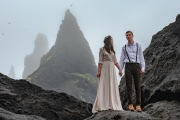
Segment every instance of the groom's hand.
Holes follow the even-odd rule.
[[[145,72],[146,71],[142,70],[141,69],[140,74],[144,74]]]
[[[123,74],[121,70],[119,72],[120,77],[121,76],[123,75]]]

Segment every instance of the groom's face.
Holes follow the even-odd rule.
[[[133,36],[132,33],[128,32],[126,35],[126,38],[129,42],[129,40],[133,40]]]

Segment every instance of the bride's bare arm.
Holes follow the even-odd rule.
[[[119,71],[119,75],[122,76],[122,70],[120,68],[119,64],[117,62],[115,65],[118,69]]]
[[[121,71],[120,67],[118,63],[115,64],[115,66],[119,69],[117,70]]]
[[[97,77],[99,78],[101,73],[102,65],[100,62],[98,65],[98,70]]]

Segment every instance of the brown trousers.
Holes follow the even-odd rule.
[[[126,63],[125,68],[126,85],[126,90],[128,102],[128,104],[132,104],[133,103],[132,100],[132,76],[134,80],[134,82],[136,93],[136,105],[141,105],[141,84],[140,75],[141,77],[140,70],[141,70],[140,65],[139,63]]]

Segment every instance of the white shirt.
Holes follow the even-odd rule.
[[[128,44],[127,42],[126,47],[126,51],[125,50],[125,44],[122,48],[122,50],[119,63],[120,65],[121,70],[123,70],[125,63],[130,63],[129,60],[134,63],[140,63],[141,67],[141,70],[145,70],[145,63],[143,54],[141,45],[138,43],[138,50],[137,57],[137,62],[136,59],[137,46],[135,41],[133,44]],[[126,52],[127,51],[128,54],[129,55],[127,56]],[[129,59],[128,58],[128,57],[129,56]]]

